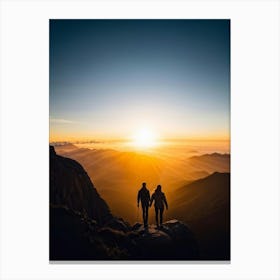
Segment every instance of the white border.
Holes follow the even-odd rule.
[[[21,1],[1,1],[1,153],[1,242],[0,279],[181,279],[279,279],[279,170],[279,12],[279,1],[112,1]],[[48,18],[222,18],[231,19],[232,58],[231,71],[232,83],[231,92],[232,180],[232,255],[230,264],[170,264],[166,265],[150,264],[90,264],[60,265],[50,264],[48,260],[48,57]]]

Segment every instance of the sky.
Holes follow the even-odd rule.
[[[140,129],[150,129],[162,138],[186,138],[229,139],[230,127],[230,20],[50,20],[50,141],[58,141],[76,139],[128,139]]]

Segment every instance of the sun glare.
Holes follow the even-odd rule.
[[[151,131],[147,129],[142,129],[135,134],[133,143],[134,145],[135,146],[139,148],[148,148],[156,146],[157,142],[156,135]]]

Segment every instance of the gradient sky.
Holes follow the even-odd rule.
[[[72,138],[124,138],[132,136],[137,130],[147,127],[162,137],[169,138],[184,137],[229,138],[230,98],[230,20],[50,20],[50,140],[60,140]]]

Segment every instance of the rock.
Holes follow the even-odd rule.
[[[82,217],[82,215],[66,207],[52,206],[51,204],[50,209],[50,260],[91,260],[108,259],[108,253],[102,242],[97,238],[96,231],[93,227],[94,222],[88,223],[86,219]]]
[[[128,232],[130,229],[130,228],[129,224],[122,219],[118,218],[114,218],[108,221],[108,222],[104,224],[104,226],[124,232]]]
[[[192,233],[186,224],[177,220],[173,219],[164,223],[161,229],[161,231],[165,232],[171,236],[174,240],[179,240],[189,238],[191,239],[195,237],[193,235]]]
[[[113,218],[113,217],[107,204],[100,196],[95,188],[86,172],[80,164],[74,160],[59,156],[55,152],[54,148],[50,145],[50,203],[53,205],[63,205],[79,212],[85,212],[91,219],[95,220],[99,223],[105,223]]]
[[[137,255],[132,256],[133,259],[156,260],[187,260],[191,259],[193,260],[199,258],[198,249],[197,243],[192,233],[187,226],[183,223],[176,220],[172,220],[165,223],[162,227],[158,228],[154,225],[149,225],[149,227],[145,228],[141,225],[138,224],[132,227],[133,231],[130,233],[130,237],[134,240],[138,247]]]
[[[141,223],[138,222],[136,223],[132,226],[132,230],[137,230],[141,227]]]
[[[98,230],[98,234],[102,237],[102,239],[106,240],[112,244],[116,244],[117,243],[122,242],[127,238],[126,234],[121,231],[116,230],[108,227],[104,227]]]
[[[106,226],[101,226],[96,222],[76,211],[63,207],[51,206],[50,217],[50,259],[55,260],[194,260],[199,258],[198,253],[197,244],[191,232],[186,225],[179,221],[170,221],[165,223],[162,228],[158,229],[155,225],[150,225],[147,229],[142,225],[138,225],[137,229],[126,232]]]

